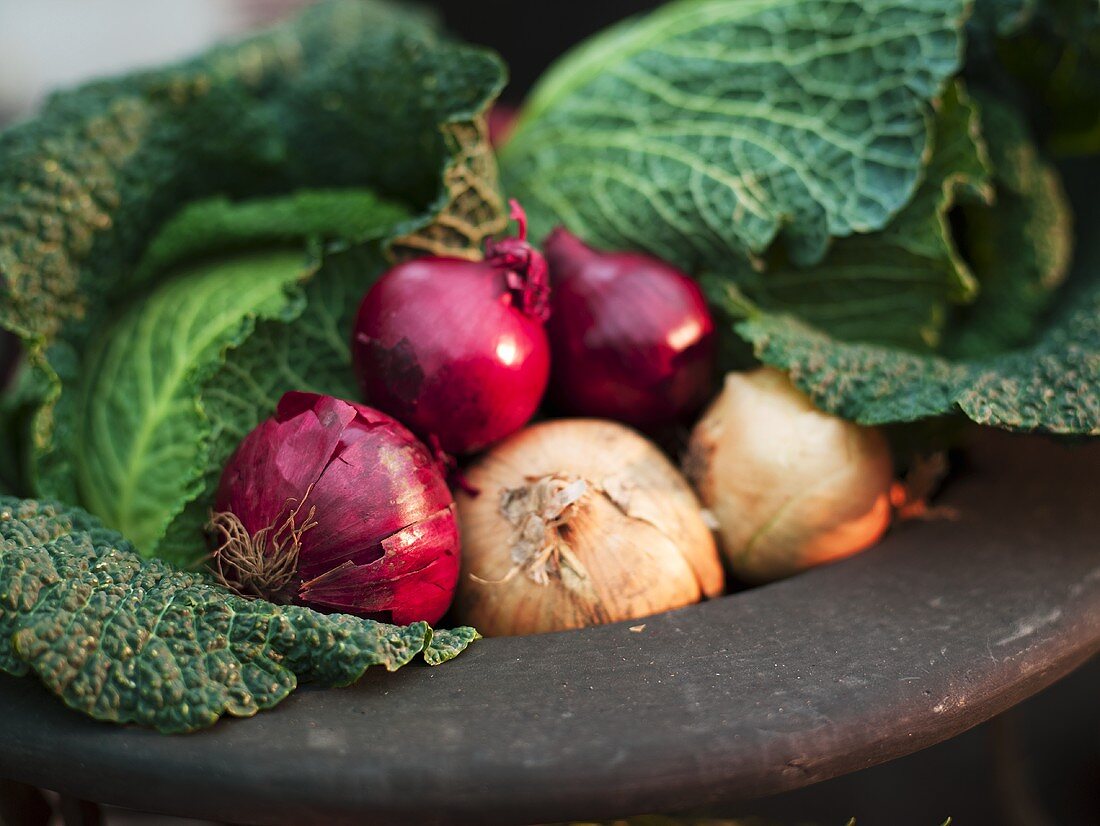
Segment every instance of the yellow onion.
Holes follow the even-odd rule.
[[[464,552],[456,608],[459,622],[471,623],[485,635],[518,635],[570,629],[640,617],[687,605],[722,592],[723,574],[716,546],[694,493],[675,467],[653,444],[623,425],[601,420],[565,419],[534,425],[500,443],[467,471],[467,479],[478,495],[460,494],[457,503]]]
[[[728,373],[722,391],[693,430],[685,468],[703,503],[716,519],[723,552],[734,572],[745,581],[766,582],[861,551],[877,542],[890,523],[891,511],[889,497],[893,471],[888,445],[880,432],[822,412],[779,371],[765,368],[748,373]]]

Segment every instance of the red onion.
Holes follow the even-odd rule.
[[[552,394],[557,405],[575,414],[614,419],[644,428],[671,423],[699,409],[709,396],[716,357],[715,327],[701,290],[690,277],[666,263],[646,255],[625,252],[609,253],[595,251],[562,227],[550,234],[544,245],[553,285],[552,313],[548,328],[553,353]]]
[[[487,118],[490,143],[494,149],[499,149],[508,139],[514,129],[518,114],[517,107],[498,102],[490,110]]]
[[[458,576],[459,542],[454,503],[435,458],[404,426],[372,408],[326,396],[291,391],[280,400],[275,416],[259,424],[242,442],[223,471],[211,525],[216,545],[212,565],[220,580],[241,594],[405,624],[421,620],[435,623],[450,606]]]
[[[531,417],[539,405],[549,378],[549,346],[543,325],[548,313],[548,285],[545,259],[526,242],[526,224],[522,211],[513,201],[513,215],[520,223],[520,236],[488,243],[484,262],[436,257],[422,258],[392,267],[366,294],[359,311],[352,342],[354,364],[366,401],[403,421],[418,434],[454,454],[476,451],[520,429]]]

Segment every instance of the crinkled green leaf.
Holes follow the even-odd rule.
[[[335,0],[317,5],[296,22],[176,66],[104,81],[52,98],[39,117],[0,134],[0,326],[17,331],[38,347],[93,324],[134,287],[134,269],[156,229],[188,202],[208,196],[253,197],[303,188],[362,187],[423,212],[449,198],[441,180],[453,156],[444,127],[477,119],[504,82],[502,65],[492,53],[443,40],[421,16],[375,0]]]
[[[452,659],[460,654],[473,642],[481,638],[474,628],[467,626],[462,626],[455,629],[443,630],[437,630],[432,634],[431,639],[423,654],[425,661],[430,665],[439,665]]]
[[[1045,315],[1067,275],[1073,251],[1073,219],[1058,171],[1039,155],[1018,112],[988,94],[978,95],[994,169],[997,198],[995,205],[965,207],[967,250],[982,289],[976,303],[959,312],[953,321],[951,338],[945,343],[945,352],[954,357],[970,358],[993,355],[1030,341],[1046,319]]]
[[[40,458],[39,486],[49,496],[80,503],[150,553],[172,517],[197,493],[198,478],[204,469],[210,423],[201,403],[200,388],[220,369],[228,350],[243,343],[260,319],[280,319],[284,324],[302,313],[303,299],[295,285],[314,270],[303,250],[290,249],[217,260],[186,269],[123,313],[117,322],[100,333],[82,360],[78,384],[69,386],[56,411],[59,437],[54,450]],[[193,540],[196,552],[202,548],[200,533]]]
[[[947,0],[679,0],[646,17],[622,23],[566,56],[541,82],[500,158],[507,188],[528,208],[536,238],[561,221],[598,246],[644,249],[689,269],[728,270],[731,260],[763,253],[780,234],[791,259],[802,266],[822,260],[830,238],[881,230],[911,199],[927,159],[932,101],[959,67],[965,2]]]
[[[79,503],[132,540],[141,551],[186,567],[205,556],[203,532],[222,467],[243,436],[272,412],[280,396],[289,390],[310,390],[354,399],[349,342],[353,315],[368,284],[386,266],[380,244],[408,219],[402,209],[357,192],[354,218],[340,214],[338,228],[355,227],[355,247],[330,251],[321,265],[298,237],[298,248],[207,258],[181,268],[102,331],[82,359],[78,380],[68,386],[56,409],[58,439],[52,452],[39,455],[39,487],[49,496]],[[207,251],[200,238],[232,239],[228,246],[270,242],[273,228],[293,229],[283,218],[298,209],[299,199],[269,199],[257,202],[199,204],[183,212],[150,247],[172,257]],[[327,231],[316,216],[301,229],[319,233]]]
[[[782,368],[824,409],[865,424],[905,423],[961,413],[978,423],[1019,431],[1040,431],[1061,434],[1100,434],[1100,245],[1086,229],[1077,251],[1076,276],[1053,316],[1047,312],[1066,271],[1072,245],[1069,212],[1056,171],[1041,159],[1017,116],[986,94],[981,103],[983,133],[988,141],[997,201],[993,204],[965,203],[963,236],[981,290],[975,303],[950,315],[941,353],[917,352],[910,342],[873,334],[877,323],[885,329],[899,320],[883,304],[879,317],[866,320],[864,328],[844,331],[830,327],[806,285],[807,303],[769,310],[728,284],[712,292],[720,304],[742,319],[733,325],[762,362]],[[1096,200],[1090,189],[1098,170],[1090,169],[1076,184],[1082,227],[1096,226]],[[905,224],[908,208],[898,216],[894,237],[900,242],[936,237]],[[938,219],[944,244],[951,244],[950,230],[941,211]],[[934,156],[923,189],[939,177]],[[866,290],[853,290],[848,299],[858,308]],[[875,239],[871,236],[838,242],[835,247]],[[920,205],[920,192],[910,206]],[[937,271],[929,262],[926,273]]]
[[[788,370],[794,381],[824,409],[865,424],[904,422],[961,412],[977,423],[1018,431],[1036,431],[1068,435],[1100,435],[1100,236],[1082,232],[1069,291],[1043,333],[1029,346],[985,357],[954,361],[935,355],[923,355],[884,346],[842,342],[791,317],[752,312],[735,329],[752,344],[761,361]],[[1100,218],[1098,204],[1079,201],[1082,226],[1096,226]],[[1094,167],[1082,176],[1085,182],[1098,180]]]
[[[823,409],[866,425],[907,422],[961,411],[976,423],[1019,431],[1037,431],[1067,435],[1100,435],[1100,290],[1094,289],[1033,347],[974,362],[956,362],[879,345],[840,342],[788,316],[758,316],[739,323],[736,329],[752,342],[758,359],[789,371],[793,379]]]
[[[308,10],[299,21],[177,66],[101,82],[53,98],[37,118],[0,135],[0,326],[22,336],[33,367],[44,375],[47,388],[33,428],[37,449],[48,454],[71,438],[71,432],[55,432],[54,404],[81,379],[83,355],[123,308],[137,302],[165,272],[138,264],[159,227],[188,203],[217,195],[237,199],[340,186],[372,191],[417,217],[402,230],[431,235],[439,212],[449,213],[440,245],[467,253],[502,219],[493,162],[483,135],[483,114],[503,83],[503,66],[492,53],[444,40],[422,16],[376,0],[331,0]]]
[[[0,670],[20,676],[32,672],[70,707],[100,720],[146,725],[164,732],[187,732],[209,726],[224,714],[245,718],[279,703],[303,680],[336,687],[354,682],[372,665],[396,670],[420,654],[432,665],[451,659],[478,636],[469,628],[436,634],[424,623],[398,627],[344,615],[323,615],[308,609],[240,598],[217,586],[204,575],[182,572],[159,560],[143,560],[123,537],[102,527],[96,520],[78,509],[47,502],[0,498]]]
[[[282,197],[233,202],[223,197],[197,202],[186,207],[160,230],[146,252],[138,269],[146,279],[169,270],[176,265],[206,255],[217,255],[235,251],[291,244],[298,246],[303,239],[332,240],[355,243],[383,238],[410,218],[407,209],[381,200],[373,192],[353,189],[337,190],[304,190]]]
[[[144,553],[162,551],[183,565],[204,553],[197,514],[210,506],[211,481],[228,455],[227,434],[243,434],[269,413],[282,391],[306,388],[351,395],[347,380],[328,381],[337,372],[347,373],[349,324],[337,331],[331,281],[321,270],[316,289],[296,287],[328,254],[363,243],[370,262],[341,282],[339,299],[352,305],[382,267],[379,248],[392,241],[394,250],[424,249],[470,256],[503,219],[494,164],[484,133],[483,114],[503,83],[503,66],[491,53],[443,40],[424,16],[372,0],[332,0],[310,10],[297,22],[175,67],[104,82],[54,98],[40,118],[0,137],[0,323],[22,335],[45,387],[35,419],[33,473],[38,492],[82,504],[134,539]],[[260,346],[291,350],[266,370]],[[264,344],[235,355],[264,321]],[[310,316],[302,317],[312,289],[320,299]],[[235,400],[225,400],[235,381],[244,388]],[[241,371],[264,379],[240,382]]]
[[[155,554],[181,565],[193,564],[202,552],[202,528],[208,519],[222,468],[243,437],[260,421],[273,413],[281,394],[292,389],[329,394],[341,398],[357,399],[358,391],[351,367],[350,338],[355,316],[364,291],[386,265],[379,246],[365,244],[328,254],[318,273],[303,287],[307,305],[291,326],[277,319],[260,323],[245,343],[226,355],[224,363],[195,391],[209,425],[201,476],[186,506],[168,524],[164,538],[155,544]]]
[[[947,214],[959,199],[983,201],[992,198],[987,157],[976,109],[958,84],[952,84],[938,104],[932,157],[914,197],[887,227],[879,232],[838,239],[820,263],[810,267],[798,267],[779,255],[769,257],[761,272],[746,268],[732,275],[742,292],[764,311],[790,313],[839,339],[870,342],[927,350],[938,346],[952,305],[971,301],[977,291],[973,275],[956,248]]]

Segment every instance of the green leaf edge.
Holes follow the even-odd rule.
[[[81,509],[51,500],[32,500],[0,496],[0,524],[16,521],[16,515],[29,509],[39,524],[24,530],[36,543],[19,546],[0,534],[0,575],[6,572],[5,557],[14,551],[37,550],[49,553],[49,544],[61,538],[71,538],[95,549],[96,559],[129,557],[144,568],[163,566],[168,569],[167,576],[180,577],[193,581],[196,577],[162,562],[141,560],[131,543],[115,531],[105,528],[99,520]],[[317,683],[330,688],[346,687],[358,681],[371,666],[382,665],[391,673],[409,663],[419,654],[429,666],[438,666],[455,658],[482,636],[469,626],[436,631],[423,621],[400,627],[344,615],[325,615],[304,607],[271,605],[271,618],[301,615],[324,623],[332,620],[368,623],[383,629],[392,628],[390,640],[394,645],[395,656],[365,663],[362,668],[340,679],[326,680],[318,675]],[[131,716],[103,714],[76,702],[67,694],[50,685],[50,663],[25,659],[19,638],[26,626],[21,624],[0,649],[0,671],[20,678],[34,672],[69,708],[101,721],[125,724],[146,722]],[[210,726],[223,716],[247,718],[277,705],[296,688],[304,669],[295,670],[287,665],[292,683],[284,694],[242,713],[228,702],[194,725],[151,724],[151,728],[166,734],[190,733]],[[36,598],[33,604],[24,605],[21,613],[31,617],[44,592],[60,582],[39,580]],[[6,587],[0,595],[0,622],[16,596]],[[267,604],[259,600],[251,601],[229,594],[229,599],[245,604]],[[200,584],[215,591],[228,593],[210,580]],[[6,577],[0,580],[0,585],[11,585]],[[407,644],[409,636],[415,638],[412,645]]]

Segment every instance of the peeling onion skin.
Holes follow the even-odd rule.
[[[604,252],[593,249],[560,226],[544,241],[544,252],[551,272],[552,310],[547,328],[552,349],[551,396],[558,407],[573,414],[613,419],[647,431],[685,420],[702,408],[712,392],[717,348],[714,324],[701,289],[688,275],[655,257],[631,252]]]
[[[405,625],[415,621],[437,622],[450,606],[458,576],[460,545],[453,500],[436,457],[401,424],[373,408],[327,396],[292,391],[283,396],[274,415],[257,426],[244,439],[224,468],[216,498],[215,517],[237,528],[235,553],[228,565],[216,540],[212,566],[226,584],[241,594]],[[274,583],[259,556],[271,564],[275,555],[283,555],[289,568],[286,576]]]
[[[697,498],[676,468],[653,444],[628,428],[614,422],[586,419],[553,420],[528,427],[496,446],[467,470],[467,479],[480,495],[458,494],[457,503],[464,551],[455,610],[457,622],[471,623],[487,636],[521,635],[565,630],[637,618],[691,604],[723,592],[724,576],[714,539],[704,520]],[[524,497],[548,483],[574,502],[561,509],[560,525],[534,533],[547,541],[517,562],[512,550],[524,548],[520,525],[533,512]]]
[[[765,583],[865,550],[880,539],[892,520],[889,492],[893,479],[893,465],[887,441],[876,428],[864,427],[820,411],[784,374],[769,367],[746,373],[728,373],[721,394],[714,400],[694,429],[684,467],[702,501],[718,522],[721,548],[732,571],[746,582]]]

